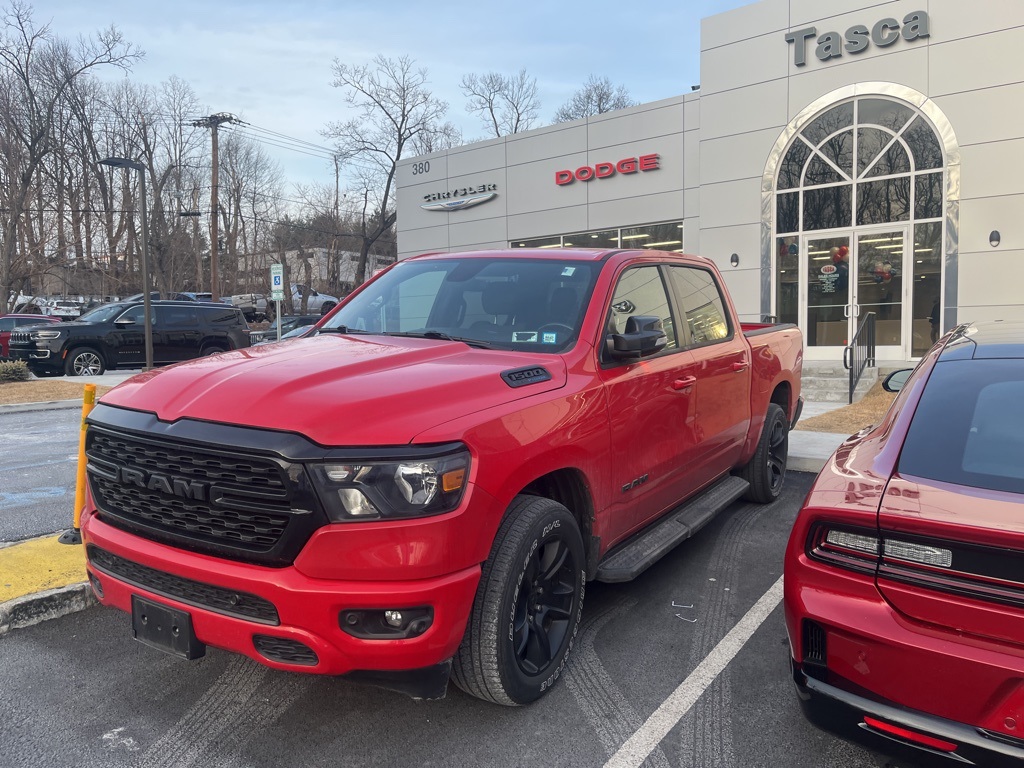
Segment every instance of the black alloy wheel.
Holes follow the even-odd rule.
[[[513,633],[513,650],[518,667],[527,675],[539,675],[549,668],[561,649],[572,622],[574,602],[578,591],[576,581],[581,564],[577,562],[567,542],[557,537],[537,548],[531,555],[517,591],[518,597],[514,610]]]

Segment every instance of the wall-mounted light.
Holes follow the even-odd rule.
[[[733,253],[730,258],[730,262],[733,267],[738,267],[740,259],[737,253]]]
[[[994,230],[990,233],[989,240],[990,246],[996,247],[1000,244],[1001,238],[999,231]]]

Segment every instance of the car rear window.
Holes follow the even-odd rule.
[[[943,362],[936,365],[926,384],[921,400],[912,420],[899,462],[899,473],[975,487],[1024,494],[1024,359],[974,359]]]

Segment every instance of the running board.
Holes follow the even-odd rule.
[[[729,475],[722,479],[698,496],[680,506],[653,525],[615,549],[599,563],[596,576],[597,581],[609,583],[626,582],[635,578],[683,541],[692,536],[716,515],[743,495],[749,487],[749,483],[741,478]]]

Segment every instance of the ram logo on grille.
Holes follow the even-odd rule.
[[[97,475],[120,485],[130,485],[153,491],[160,491],[166,494],[199,501],[206,501],[209,496],[207,484],[194,480],[146,471],[139,468],[115,466],[102,467],[95,463],[90,463],[90,469]]]

